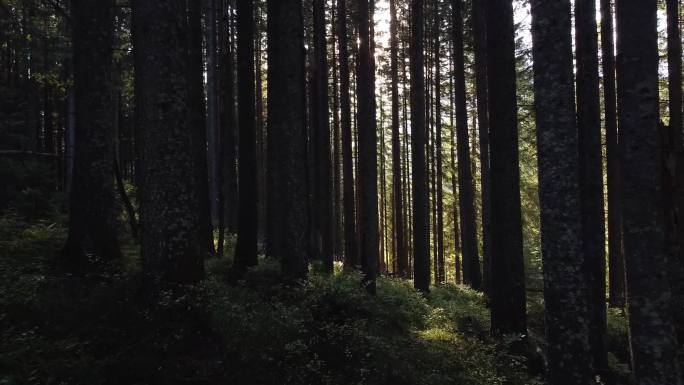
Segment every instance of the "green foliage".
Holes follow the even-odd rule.
[[[31,218],[42,218],[55,215],[64,205],[64,198],[62,194],[55,194],[56,182],[53,176],[52,165],[49,161],[41,160],[16,160],[0,158],[0,178],[3,182],[0,186],[0,213],[10,211],[22,217]]]
[[[235,383],[266,384],[470,384],[529,383],[522,366],[515,367],[512,356],[498,354],[496,345],[481,338],[488,329],[487,313],[480,295],[459,287],[436,288],[426,299],[404,281],[382,278],[378,282],[377,297],[369,296],[359,284],[361,276],[354,273],[343,273],[328,277],[312,272],[307,283],[288,287],[280,283],[278,263],[266,260],[237,285],[226,285],[220,277],[213,277],[205,284],[212,326],[223,339],[227,352],[226,362],[231,363],[230,380]],[[214,266],[211,271],[222,271],[220,267]]]

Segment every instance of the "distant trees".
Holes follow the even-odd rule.
[[[71,187],[70,201],[69,234],[61,255],[65,262],[75,267],[85,267],[88,263],[113,261],[121,256],[117,231],[113,170],[115,157],[115,128],[112,120],[113,88],[113,73],[112,50],[114,27],[113,2],[109,1],[97,4],[86,1],[75,1],[73,13],[73,48],[75,105],[76,109],[73,181]]]

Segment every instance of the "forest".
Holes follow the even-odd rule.
[[[0,0],[0,385],[238,384],[253,385],[684,385],[684,139],[682,87],[682,3],[677,0]]]

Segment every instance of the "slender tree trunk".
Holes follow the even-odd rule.
[[[308,225],[308,199],[306,131],[305,58],[302,48],[304,43],[302,5],[301,0],[268,0],[268,62],[269,74],[268,123],[270,143],[277,143],[279,148],[277,152],[270,150],[269,155],[276,154],[277,170],[269,170],[274,191],[278,191],[279,204],[268,209],[276,211],[270,218],[277,218],[278,250],[284,273],[291,279],[301,279],[306,277],[307,271]]]
[[[315,62],[314,66],[312,106],[316,107],[312,110],[313,134],[315,148],[312,150],[316,153],[315,170],[316,195],[315,200],[317,207],[318,224],[316,240],[320,245],[320,255],[322,259],[324,271],[329,274],[333,272],[333,236],[334,228],[333,215],[332,168],[329,115],[328,106],[328,80],[327,47],[325,21],[325,0],[314,0],[313,5],[314,48]]]
[[[390,0],[390,74],[392,105],[392,120],[391,124],[392,136],[393,191],[394,214],[393,218],[394,220],[393,227],[396,244],[397,272],[400,277],[407,278],[408,262],[408,257],[406,248],[403,208],[404,204],[403,195],[400,134],[399,123],[399,98],[398,85],[399,81],[398,74],[398,25],[396,3],[397,0]]]
[[[621,308],[625,306],[624,285],[624,264],[622,240],[622,216],[620,204],[620,171],[618,141],[617,113],[615,81],[615,64],[613,36],[613,18],[611,8],[611,0],[600,0],[601,14],[601,30],[602,68],[603,78],[607,165],[608,236],[609,307]]]
[[[189,59],[188,71],[186,75],[190,94],[189,116],[193,138],[195,158],[195,178],[199,195],[199,213],[201,242],[208,253],[213,253],[213,238],[211,220],[210,187],[209,181],[207,149],[207,128],[205,116],[204,74],[202,44],[201,0],[188,2],[188,9],[187,13],[189,28],[187,40]]]
[[[684,341],[684,282],[680,279],[684,274],[684,169],[684,147],[682,119],[682,44],[679,21],[679,0],[667,0],[667,31],[668,65],[669,123],[670,150],[665,161],[668,178],[671,182],[671,194],[665,196],[670,206],[666,211],[667,215],[670,268],[670,280],[672,289],[675,320],[678,338]]]
[[[70,191],[69,234],[62,252],[63,261],[77,270],[91,263],[116,261],[121,255],[117,232],[116,210],[113,171],[115,131],[112,119],[113,91],[112,74],[113,10],[112,1],[96,4],[86,1],[75,0],[73,10],[73,41],[75,106],[76,106],[73,180]]]
[[[193,56],[189,49],[189,21],[186,1],[178,0],[163,3],[138,0],[133,2],[133,33],[136,76],[135,85],[137,126],[139,131],[140,147],[139,191],[143,269],[148,290],[155,291],[171,285],[197,282],[204,276],[203,256],[206,251],[200,219],[200,198],[207,199],[206,195],[200,196],[197,147],[205,143],[197,143],[193,125],[192,91],[189,83]]]
[[[455,96],[458,168],[459,194],[459,201],[461,220],[461,241],[463,256],[463,282],[477,290],[481,289],[482,278],[478,253],[477,236],[474,203],[474,197],[469,140],[465,82],[465,74],[463,40],[462,0],[452,0],[453,39],[454,43]]]
[[[428,209],[428,198],[425,150],[426,146],[425,127],[425,115],[424,76],[423,67],[424,63],[423,52],[423,0],[411,0],[411,44],[410,48],[411,56],[410,64],[411,94],[411,116],[413,191],[413,231],[414,253],[414,286],[424,292],[429,292],[430,273]]]
[[[526,333],[526,304],[521,212],[520,203],[520,183],[518,145],[515,57],[513,13],[512,4],[506,0],[487,0],[486,14],[487,26],[487,59],[490,130],[490,141],[492,237],[491,276],[491,307],[492,329],[495,333]]]
[[[355,200],[353,168],[351,111],[350,100],[350,88],[349,57],[347,38],[346,0],[337,0],[338,14],[338,21],[337,25],[339,40],[340,96],[342,151],[342,167],[344,222],[344,254],[344,265],[346,269],[353,269],[358,265],[355,217]]]
[[[620,119],[620,141],[623,223],[628,307],[633,371],[638,384],[674,384],[678,382],[677,342],[675,337],[670,304],[671,294],[667,279],[669,266],[665,242],[665,219],[663,213],[661,160],[659,129],[657,22],[656,18],[657,4],[653,1],[619,0],[617,4],[618,98],[618,111]]]
[[[441,107],[441,55],[440,26],[441,20],[439,16],[439,8],[436,8],[434,29],[435,38],[435,158],[435,187],[436,191],[435,195],[436,199],[435,205],[436,215],[435,227],[436,249],[435,258],[436,262],[435,277],[436,284],[441,284],[445,283],[444,231],[443,230],[444,225],[443,208],[443,197],[442,176],[443,170],[442,147],[442,126],[441,122],[442,118]]]
[[[459,216],[458,211],[458,183],[456,174],[457,170],[456,157],[456,129],[454,117],[455,103],[454,76],[450,76],[450,164],[450,175],[452,191],[452,214],[453,226],[454,248],[455,283],[462,284],[462,274],[460,254],[461,254],[460,241]],[[453,60],[449,60],[450,73],[453,73]],[[451,55],[453,58],[453,43],[451,46]]]
[[[266,187],[266,176],[267,148],[264,118],[263,74],[262,59],[262,24],[264,19],[261,15],[261,6],[258,5],[255,10],[256,23],[255,28],[255,99],[256,127],[257,190],[258,200],[257,206],[258,214],[258,238],[263,238],[265,231],[265,225],[267,213],[267,205],[268,193]]]
[[[360,227],[363,231],[360,238],[361,246],[361,258],[364,275],[364,283],[371,294],[375,294],[375,281],[378,269],[378,210],[377,177],[377,136],[375,124],[375,108],[373,88],[371,86],[375,80],[371,55],[370,14],[367,0],[359,0],[358,5],[359,52],[358,57],[358,77],[359,81],[357,86],[358,98],[359,139],[360,197],[360,206],[361,216]]]
[[[238,87],[239,150],[239,199],[238,238],[236,247],[235,266],[236,272],[240,275],[247,267],[257,265],[257,235],[258,227],[257,220],[258,210],[256,156],[255,97],[254,32],[254,7],[253,0],[237,0],[237,41]]]
[[[205,24],[206,60],[206,98],[207,102],[206,117],[207,158],[209,187],[210,217],[210,224],[214,223],[217,219],[218,201],[218,168],[217,164],[218,160],[216,151],[218,138],[218,111],[219,107],[218,92],[218,61],[216,13],[218,2],[223,0],[206,0],[204,16]],[[200,41],[200,51],[201,49],[201,39]]]
[[[339,79],[336,41],[337,39],[337,29],[335,28],[337,20],[336,9],[336,3],[333,2],[331,10],[332,17],[331,24],[331,31],[332,67],[333,77],[332,81],[333,93],[333,133],[332,138],[333,144],[332,148],[333,154],[333,196],[334,216],[333,249],[335,260],[341,260],[343,249],[343,231],[342,202],[341,185],[342,187],[341,174],[341,143],[340,122]]]
[[[477,110],[477,121],[479,140],[479,148],[481,195],[482,241],[482,258],[483,262],[482,287],[484,292],[489,296],[491,284],[491,210],[489,136],[489,126],[487,80],[486,24],[485,5],[485,0],[472,0],[472,26],[475,67],[475,86]]]

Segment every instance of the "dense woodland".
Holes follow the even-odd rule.
[[[677,0],[0,0],[0,384],[424,384],[675,385],[684,383],[684,133],[682,122],[682,6]]]

